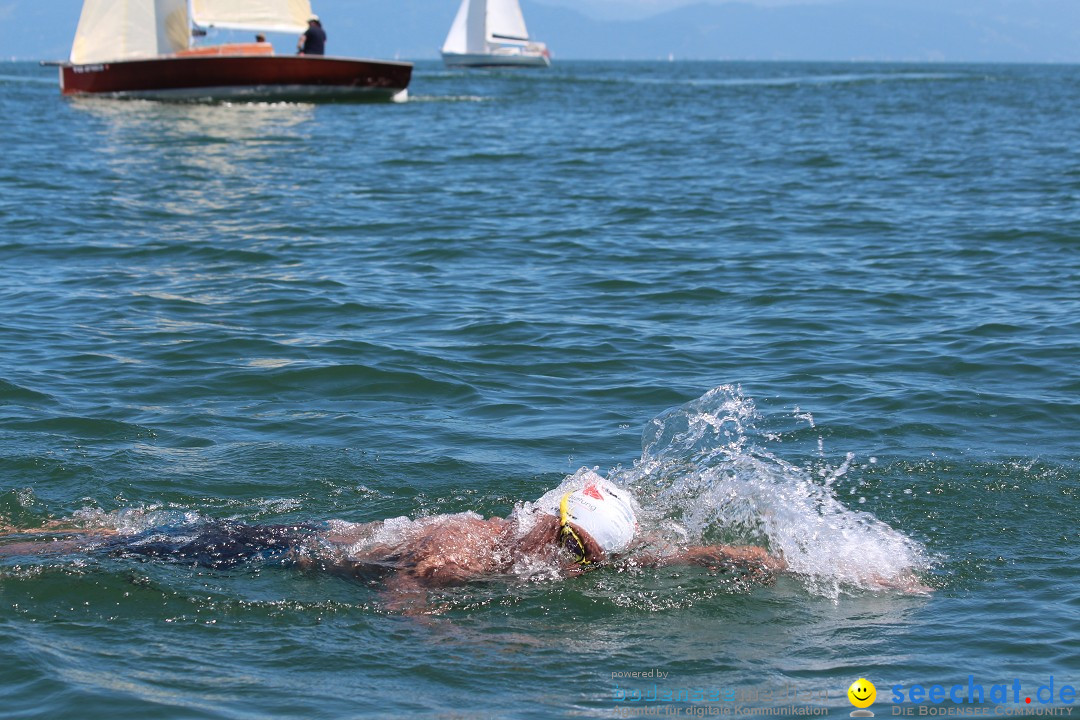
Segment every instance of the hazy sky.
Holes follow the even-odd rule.
[[[672,56],[684,59],[941,61],[952,62],[1080,62],[1080,0],[730,0],[521,0],[531,32],[550,46],[556,59],[651,59]],[[312,0],[314,8],[329,21],[330,51],[353,56],[434,59],[461,0]],[[83,0],[0,0],[0,59],[61,59],[67,57]],[[294,40],[286,37],[278,49],[288,51]]]
[[[641,18],[678,7],[705,2],[716,4],[724,0],[535,0],[541,4],[554,5],[569,7],[596,17],[607,18]],[[742,2],[760,6],[778,6],[814,4],[831,4],[841,0],[738,0]],[[940,0],[946,3],[950,0]]]

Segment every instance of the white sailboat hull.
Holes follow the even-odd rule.
[[[514,53],[501,52],[465,54],[442,52],[444,63],[448,67],[550,67],[550,59],[547,54],[536,51],[523,51]]]

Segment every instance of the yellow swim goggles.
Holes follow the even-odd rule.
[[[568,492],[561,498],[559,509],[560,528],[558,538],[563,547],[569,551],[575,558],[575,562],[581,564],[590,564],[584,544],[581,538],[570,525],[570,515],[568,501],[572,492]]]

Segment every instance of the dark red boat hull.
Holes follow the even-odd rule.
[[[87,65],[61,65],[61,90],[64,95],[108,95],[122,97],[183,98],[264,98],[389,99],[402,96],[411,81],[412,64],[315,56],[211,56],[207,57],[168,57]]]

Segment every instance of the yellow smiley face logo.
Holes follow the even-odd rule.
[[[860,678],[848,688],[848,697],[853,706],[860,708],[866,708],[874,703],[876,696],[876,688],[872,683],[863,678]]]

